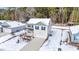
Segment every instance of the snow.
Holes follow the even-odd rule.
[[[67,30],[69,30],[69,27],[59,27],[59,26],[52,26],[52,29],[51,29],[52,31],[51,32],[52,32],[52,36],[49,37],[48,40],[43,44],[43,46],[40,48],[40,51],[58,51],[58,48],[61,48],[62,49],[62,51],[78,51],[76,47],[66,44],[66,43],[62,43],[62,45],[60,45],[60,41],[62,40],[62,41],[65,41],[69,36],[68,36],[68,33]],[[0,43],[2,43],[2,44],[0,44],[0,50],[4,50],[4,51],[18,51],[23,48],[26,45],[30,42],[24,41],[22,39],[21,40],[19,36],[12,38],[11,40],[7,41],[6,40],[8,40],[9,38],[13,37],[11,34],[8,34],[9,35],[3,36],[3,37],[0,37]],[[79,29],[77,28],[78,26],[76,26],[76,27],[74,26],[74,27],[70,27],[70,29],[73,33],[76,33],[76,29],[78,33]],[[25,31],[21,31],[21,32],[16,32],[15,35],[19,35],[26,32]],[[20,43],[16,43],[18,39],[20,39]],[[6,41],[5,43],[2,43],[2,42]],[[62,30],[62,29],[65,29],[65,30]],[[61,37],[61,35],[63,36]],[[75,27],[75,28],[74,28]]]
[[[21,33],[25,33],[25,30],[21,30],[23,31],[17,32],[16,31],[15,36],[18,36],[13,38],[12,37],[14,36],[10,34],[0,37],[0,44],[1,42],[0,46],[0,50],[4,50],[5,52],[5,50],[12,51],[17,51],[21,49],[27,44],[29,43],[27,42],[22,40],[18,35],[23,34]],[[20,43],[16,43],[18,39],[19,41],[20,39]],[[7,39],[12,38],[11,40],[10,40]],[[7,41],[5,40],[9,40],[8,41]],[[7,42],[4,42],[5,41]],[[3,42],[5,43],[2,43]]]
[[[70,29],[73,35],[74,34],[75,34],[79,32],[79,25],[75,25],[77,26],[71,26]]]
[[[0,20],[1,23],[4,23],[6,21],[4,20]]]
[[[41,22],[47,25],[49,24],[50,18],[32,18],[26,23],[31,24],[35,24],[39,22]]]
[[[69,44],[64,44],[62,45],[61,45],[60,49],[61,47],[63,51],[78,51],[76,47],[68,45]]]
[[[69,30],[69,27],[67,26],[52,26],[53,29],[62,29]]]
[[[0,28],[2,27],[1,25]]]
[[[19,36],[16,37],[4,43],[0,44],[0,50],[9,51],[18,51],[24,47],[24,46],[28,44],[29,43],[20,39],[20,43],[16,43],[19,38]]]
[[[61,48],[62,51],[77,51],[77,48],[75,47],[62,42],[62,45],[60,45],[60,40],[64,41],[68,38],[68,34],[66,30],[63,30],[63,31],[60,29],[54,29],[56,28],[52,29],[53,33],[52,31],[52,37],[49,37],[48,39],[43,45],[40,49],[40,51],[58,51],[58,48]],[[62,38],[61,36],[62,34]],[[58,27],[57,26],[57,28],[58,28]]]
[[[3,25],[4,22],[5,25],[5,23],[11,26],[9,27],[11,28],[23,26],[25,26],[25,24],[17,21],[12,21],[0,20],[0,21]]]
[[[18,27],[23,26],[25,26],[25,24],[15,21],[7,21],[6,24],[7,22],[10,26],[10,28]]]
[[[22,31],[14,33],[14,35],[17,35],[15,36],[26,33],[26,30],[22,30]]]
[[[6,51],[7,49],[8,51],[17,51],[23,48],[26,45],[30,42],[24,41],[18,36],[16,36],[22,34],[26,32],[25,30],[23,30],[19,32],[14,33],[16,37],[13,36],[13,35],[10,34],[0,37],[0,50],[3,50]],[[1,23],[3,23],[5,22],[10,25],[10,28],[13,28],[13,27],[25,26],[25,24],[16,21],[6,21],[6,20],[0,20]],[[17,43],[18,38],[20,40],[20,43]],[[14,37],[13,39],[12,37]],[[10,39],[11,37],[12,39]],[[9,38],[10,40],[8,40]],[[7,41],[8,40],[8,41]],[[3,42],[4,42],[4,43]]]
[[[0,37],[0,43],[2,43],[2,42],[7,40],[13,36],[10,34]]]

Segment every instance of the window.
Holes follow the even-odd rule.
[[[39,30],[39,26],[35,26],[35,29],[38,30]]]
[[[32,27],[33,29],[33,24]]]
[[[45,30],[46,27],[41,27],[41,30]]]
[[[21,30],[17,30],[14,32],[19,32]]]
[[[31,25],[28,25],[28,27],[31,27]]]
[[[33,28],[33,25],[29,25],[27,26]]]

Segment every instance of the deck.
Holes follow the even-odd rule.
[[[21,51],[38,51],[45,41],[47,39],[41,38],[34,38],[34,40],[33,38],[31,42],[30,40],[30,43],[22,48]]]

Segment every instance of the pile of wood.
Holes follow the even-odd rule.
[[[21,34],[20,37],[21,38],[24,40],[27,40],[29,41],[33,38],[31,36],[27,36],[27,34],[25,33],[23,34]]]

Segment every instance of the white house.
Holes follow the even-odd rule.
[[[43,38],[47,38],[50,30],[51,20],[50,18],[31,18],[27,23],[27,35],[30,36]]]
[[[3,32],[12,33],[12,32],[16,32],[26,29],[26,25],[22,23],[15,21],[3,21],[5,20],[1,21],[3,20],[0,21],[2,24],[1,25],[3,28]]]

